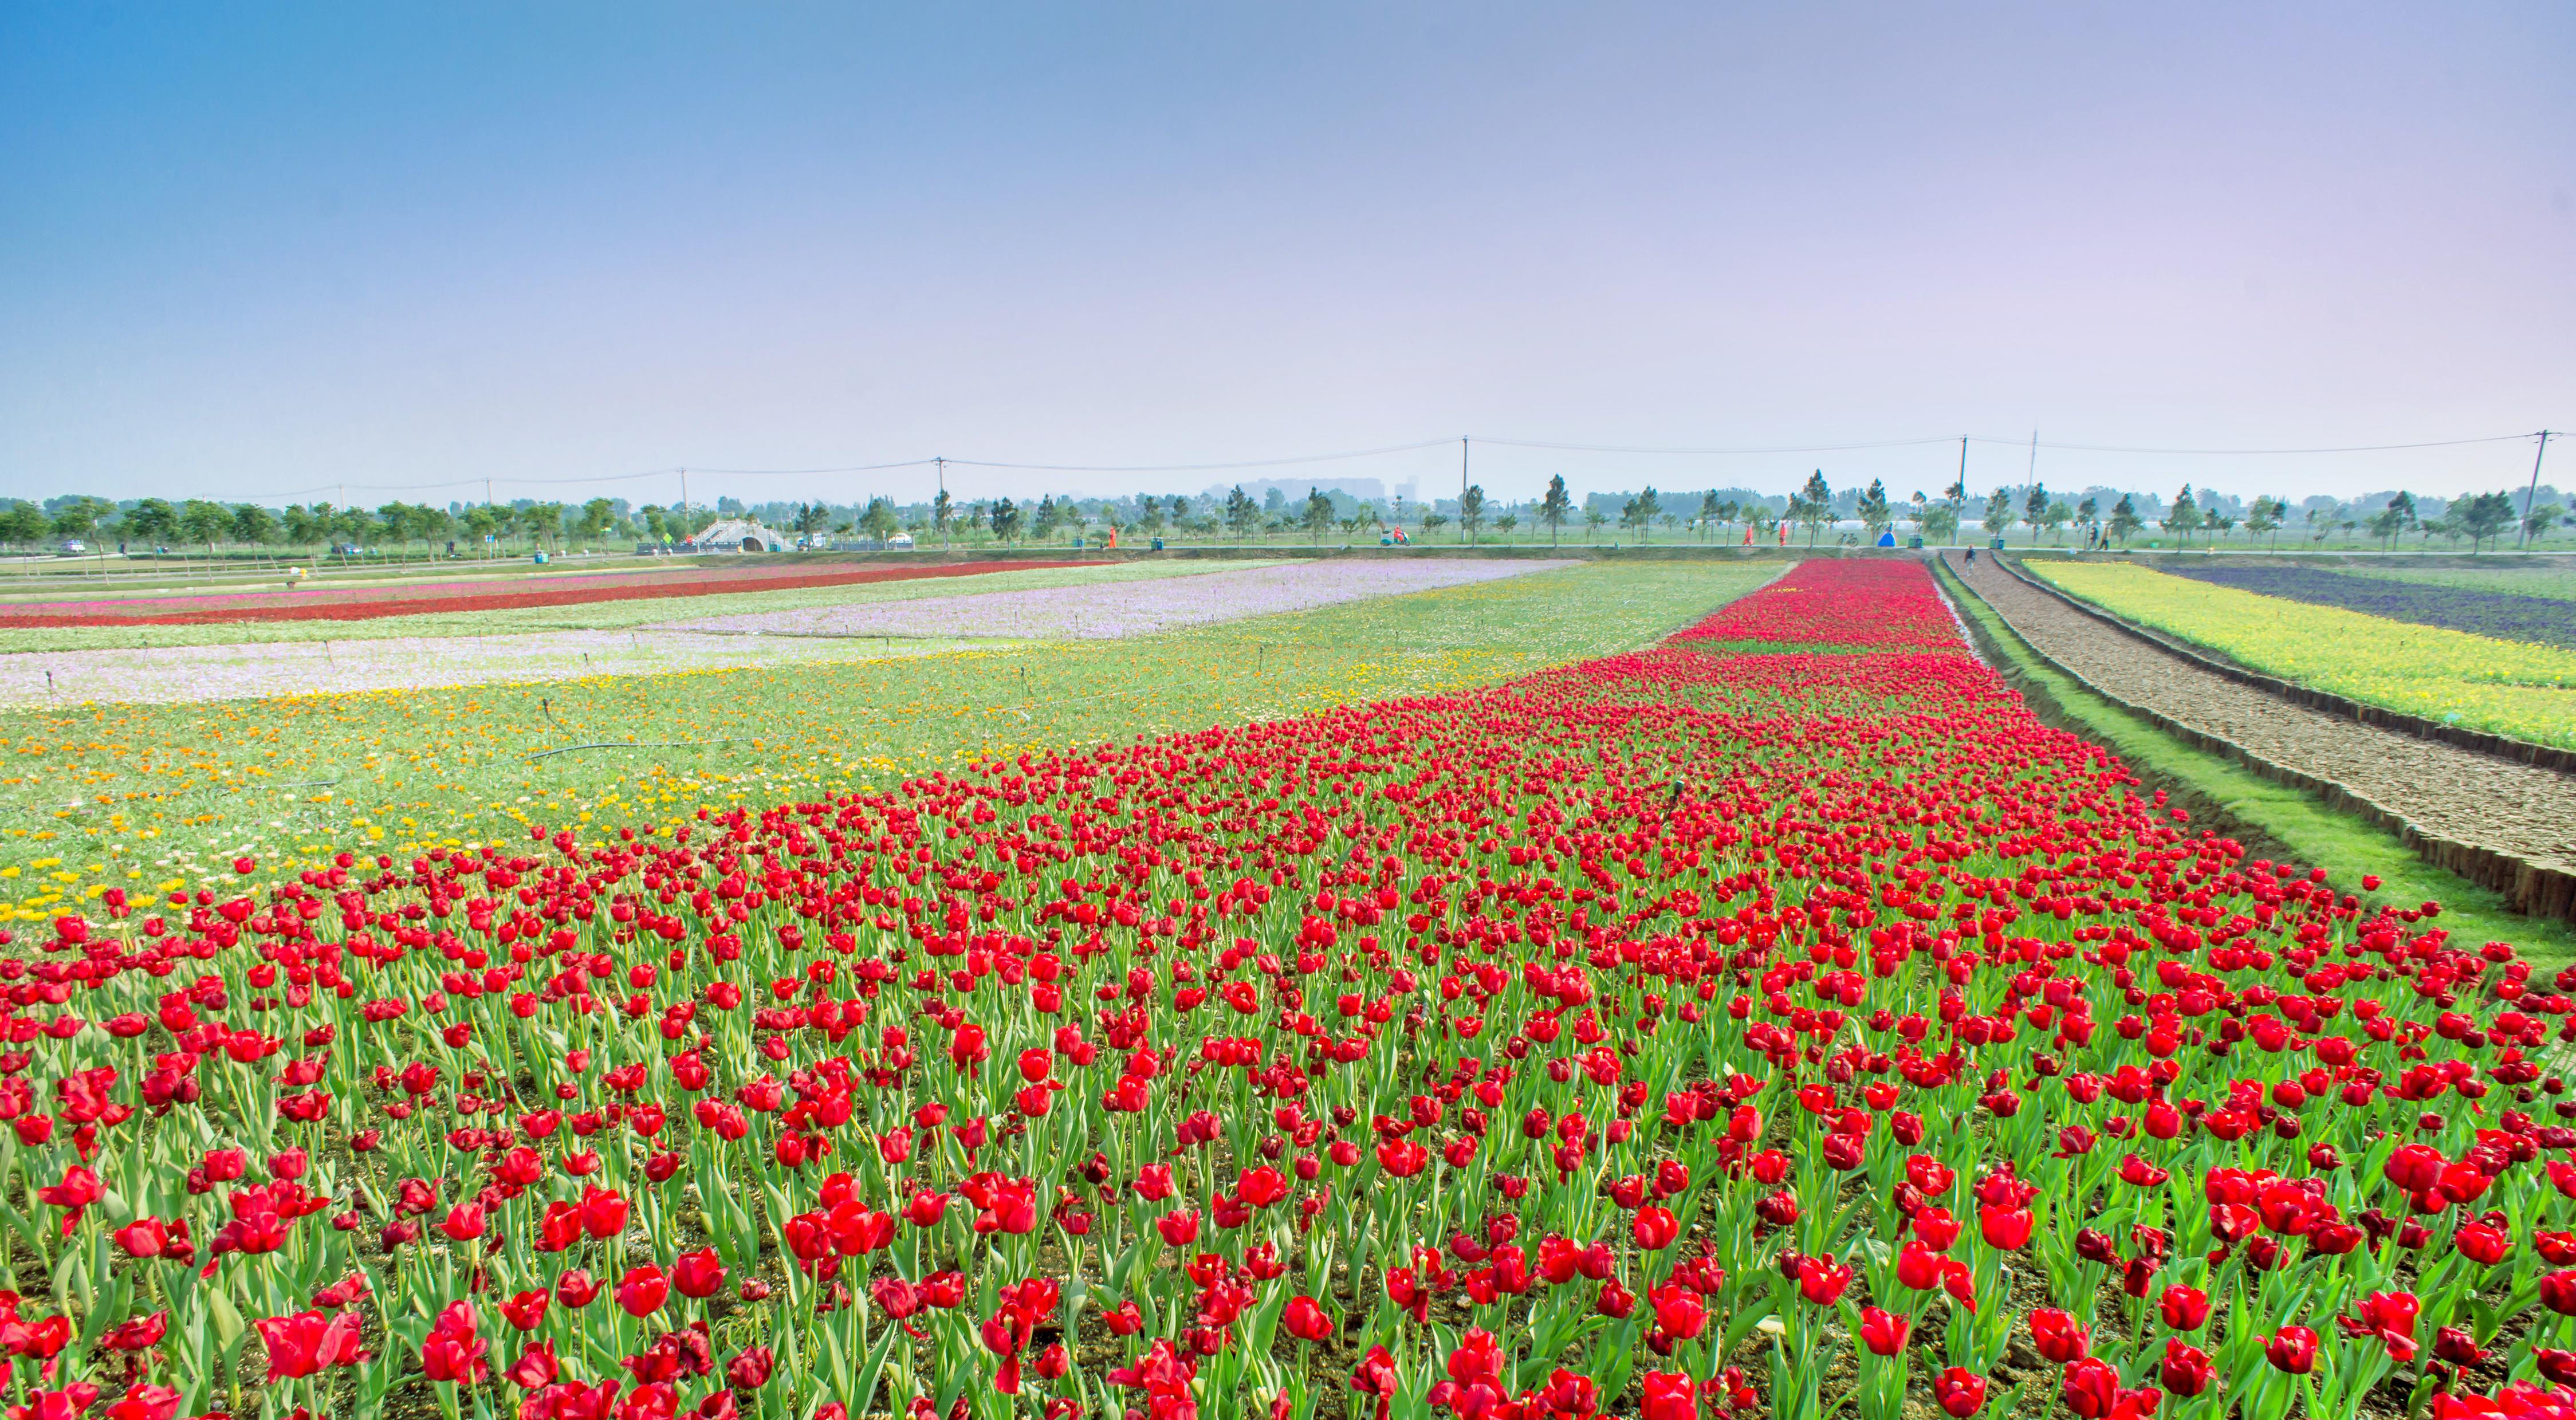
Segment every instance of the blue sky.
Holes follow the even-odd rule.
[[[364,501],[480,496],[454,479],[562,498],[577,480],[676,466],[798,470],[945,455],[1022,463],[1150,464],[1257,458],[1475,435],[1587,444],[1760,447],[1955,436],[2222,448],[2367,444],[2507,433],[2576,420],[2576,9],[2546,5],[1804,6],[1752,12],[1686,5],[679,6],[12,4],[0,22],[0,492],[261,496],[351,484]],[[2040,452],[2043,481],[2305,493],[2520,486],[2529,443],[2369,455],[2256,459]],[[1477,453],[1479,482],[1515,496],[1564,471],[1578,487],[1789,486],[1819,463],[1837,486],[1883,476],[1899,494],[1947,482],[1956,447],[1741,456],[1642,456],[1499,448]],[[928,472],[709,479],[694,496],[917,496]],[[963,492],[1196,490],[1219,475],[966,472]],[[1454,480],[1453,448],[1314,467],[1317,474]],[[1978,446],[1971,483],[2020,479],[2026,452]],[[673,480],[577,487],[667,501]]]

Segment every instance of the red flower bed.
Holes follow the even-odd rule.
[[[1669,638],[1678,643],[1701,641],[1893,648],[1960,647],[1957,625],[1921,566],[1910,561],[1870,558],[1805,560],[1778,580]]]
[[[470,584],[292,595],[294,600],[151,612],[107,612],[85,609],[57,613],[19,608],[0,613],[0,628],[183,625],[302,621],[353,621],[434,613],[472,612],[631,600],[698,597],[736,593],[821,587],[1099,564],[1071,561],[990,561],[928,566],[883,567],[833,572],[771,573],[754,570],[687,581],[657,580],[604,585],[554,586],[522,591],[474,592]]]
[[[585,842],[568,826],[516,845],[340,859],[265,890],[104,903],[1,969],[9,1042],[0,1079],[22,1277],[99,1276],[76,1323],[32,1289],[0,1324],[31,1413],[172,1415],[225,1390],[224,1330],[261,1335],[273,1408],[369,1397],[525,1416],[1133,1416],[1770,1417],[1973,1415],[2033,1385],[2083,1417],[2397,1414],[2442,1386],[2433,1415],[2566,1414],[2576,1394],[2576,1141],[2550,1044],[2576,1033],[2576,971],[2540,977],[2506,945],[2451,942],[2434,907],[2380,903],[2191,827],[2103,750],[2038,723],[1988,669],[1957,653],[1715,655],[1665,647],[1471,691],[1003,762]],[[1900,581],[1806,591],[1842,613],[1795,624],[1868,625]],[[2515,1373],[2508,1402],[2464,1398]]]

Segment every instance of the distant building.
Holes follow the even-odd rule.
[[[757,553],[779,551],[794,547],[794,538],[771,529],[755,520],[730,518],[718,522],[697,534],[691,541],[701,551]]]

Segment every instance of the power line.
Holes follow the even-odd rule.
[[[2536,437],[2532,433],[2404,443],[2297,448],[2168,448],[2036,442],[2035,447],[2061,451],[2172,456],[2281,456],[2342,454],[2454,447],[2521,441]],[[1976,442],[2024,447],[2027,441],[1970,436]]]
[[[752,469],[711,467],[693,464],[686,466],[690,472],[720,474],[732,476],[805,476],[879,471],[912,467],[928,467],[939,461],[931,456],[892,462],[852,466],[791,469]],[[661,470],[666,474],[676,470]]]
[[[1151,465],[1067,465],[986,461],[949,457],[943,461],[950,465],[1020,471],[1129,473],[1218,471],[1349,460],[1441,447],[1453,441],[1443,438],[1407,444],[1353,451],[1241,461]]]
[[[1841,444],[1755,447],[1624,446],[1504,439],[1478,436],[1475,441],[1500,446],[1559,451],[1660,455],[1711,456],[1798,454],[1857,451],[1930,445],[1948,445],[1956,436]]]

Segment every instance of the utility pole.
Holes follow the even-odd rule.
[[[943,500],[945,495],[944,474],[945,456],[935,456],[934,461],[937,479],[937,490]],[[939,530],[941,534],[943,551],[948,550],[950,546],[950,535],[948,525],[951,519],[939,517]],[[939,503],[934,503],[935,516],[944,511]]]
[[[1469,474],[1469,440],[1467,436],[1461,436],[1461,526],[1463,535]]]
[[[2522,520],[2523,525],[2517,544],[2518,548],[2526,544],[2530,536],[2529,522],[2543,457],[2552,432],[2545,429],[2539,432],[2533,471],[2527,491]]]
[[[1959,501],[1964,502],[1966,495],[1965,477],[1967,469],[1969,437],[1963,435],[1960,441],[1961,451],[1959,472],[1956,487],[1959,492]]]
[[[2028,472],[2026,476],[2026,481],[2029,485],[2036,486],[2035,469],[2038,431],[2034,429],[2030,450]]]

